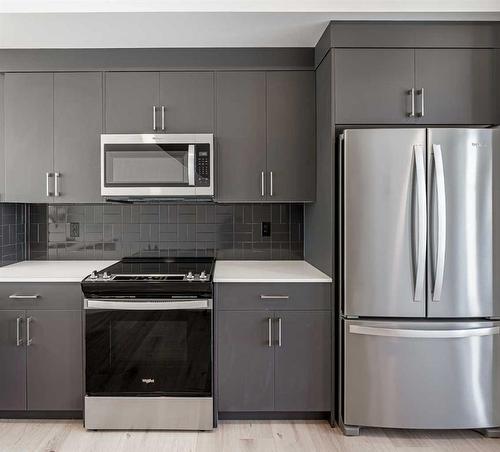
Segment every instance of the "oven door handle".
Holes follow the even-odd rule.
[[[184,300],[180,299],[173,300],[158,299],[160,300],[146,299],[135,299],[132,301],[108,299],[84,299],[84,309],[89,310],[181,310],[212,309],[212,299],[198,299],[194,300],[188,299]]]

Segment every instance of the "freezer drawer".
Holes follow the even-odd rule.
[[[343,421],[348,425],[400,428],[444,429],[459,428],[484,428],[500,426],[500,322],[485,321],[480,322],[406,321],[397,322],[345,320],[343,324],[344,340]]]

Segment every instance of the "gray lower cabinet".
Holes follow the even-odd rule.
[[[490,49],[415,49],[415,64],[416,70],[415,85],[418,90],[424,87],[424,98],[419,97],[417,108],[421,111],[421,103],[424,102],[424,113],[421,119],[424,124],[490,124],[495,122],[495,94],[498,90],[498,81],[494,79],[494,50]]]
[[[61,411],[68,410],[73,411],[82,410],[83,375],[82,360],[82,312],[77,311],[29,310],[27,314],[27,322],[30,318],[30,335],[31,345],[27,347],[27,410],[56,410]]]
[[[267,197],[269,201],[284,202],[311,202],[315,200],[316,191],[315,140],[315,75],[313,71],[276,71],[267,73],[267,161],[268,183]]]
[[[83,407],[83,340],[82,327],[81,292],[79,284],[67,283],[1,283],[0,288],[0,364],[0,411],[81,411]]]
[[[160,112],[160,124],[163,116],[164,132],[171,133],[214,133],[214,124],[215,111],[214,107],[215,95],[214,72],[160,72],[160,109],[164,108],[164,113]]]
[[[219,411],[273,411],[274,407],[274,344],[269,344],[269,323],[272,319],[272,313],[259,311],[221,311],[218,318],[218,348],[219,362],[218,369],[219,393],[218,405]]]
[[[100,136],[102,129],[102,73],[54,73],[54,170],[57,174],[58,182],[56,195],[52,201],[64,203],[84,202],[88,203],[103,202],[100,193]]]
[[[105,77],[105,129],[107,133],[152,133],[160,131],[160,120],[153,110],[154,106],[159,107],[159,72],[106,72]]]
[[[216,297],[217,319],[216,333],[218,393],[218,411],[226,413],[253,412],[330,412],[332,405],[331,395],[332,381],[331,359],[332,353],[332,333],[331,310],[327,309],[330,299],[330,284],[317,284],[318,289],[311,291],[310,297],[306,288],[311,288],[314,284],[270,284],[242,284],[239,294],[237,290],[238,284],[218,284]],[[259,309],[251,308],[249,304],[257,292],[261,293]],[[303,310],[309,298],[317,306],[309,310]],[[284,309],[275,309],[281,303]],[[325,297],[320,302],[317,297]]]
[[[53,172],[53,73],[7,73],[5,77],[4,87],[5,115],[5,201],[16,202],[46,203],[52,201],[51,190],[48,186],[47,179],[47,173]]]
[[[275,318],[278,323],[278,335],[281,328],[281,339],[275,349],[275,411],[331,411],[331,361],[329,357],[331,353],[331,311],[276,311]]]
[[[335,123],[340,124],[372,124],[410,123],[415,120],[407,115],[411,110],[411,97],[408,93],[414,86],[414,49],[335,49],[334,54],[334,77]]]
[[[26,406],[26,350],[22,342],[21,333],[20,329],[25,317],[25,311],[21,310],[4,310],[0,312],[0,410],[11,411],[25,410]]]
[[[217,199],[222,202],[243,201],[248,202],[265,200],[266,158],[266,72],[218,72],[216,76],[217,94],[216,106],[217,110],[217,150],[218,174]]]

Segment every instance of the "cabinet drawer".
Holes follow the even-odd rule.
[[[330,283],[222,283],[217,285],[217,309],[222,310],[326,310],[331,309],[330,290]]]
[[[57,283],[0,283],[0,309],[72,309],[79,310],[82,306],[82,295],[80,283]],[[21,298],[24,297],[31,297],[37,295],[37,298]],[[16,295],[20,298],[11,298]]]

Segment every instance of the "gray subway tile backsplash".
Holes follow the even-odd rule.
[[[143,256],[213,256],[219,259],[303,259],[303,204],[227,204],[221,205],[212,203],[170,204],[146,204],[124,205],[119,204],[91,205],[28,205],[29,221],[28,249],[30,259],[118,259],[124,256],[138,255]],[[271,221],[271,237],[261,237],[261,221]],[[78,235],[72,234],[76,228]]]
[[[1,258],[0,265],[6,265],[17,262],[25,259],[26,253],[26,232],[25,209],[25,204],[0,203],[0,247],[1,251],[0,258]],[[36,231],[36,238],[38,238],[38,228]]]

